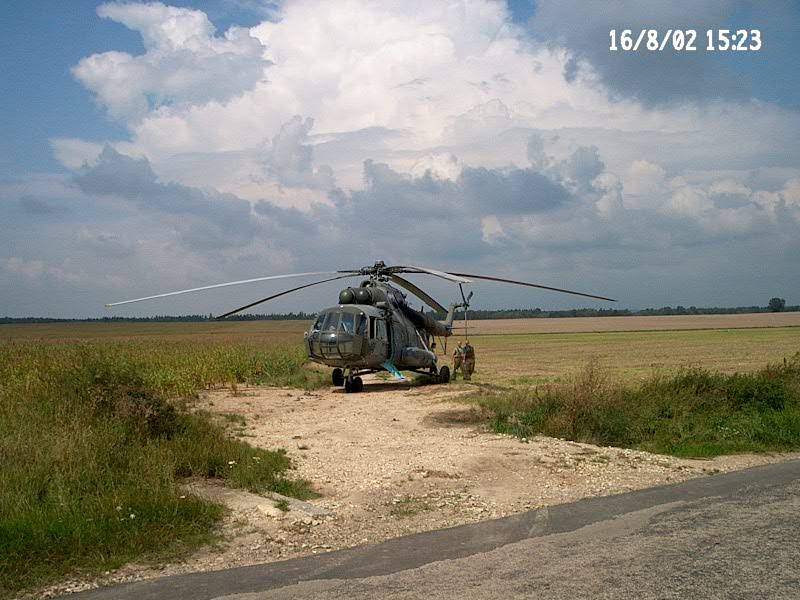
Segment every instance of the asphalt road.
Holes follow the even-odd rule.
[[[589,499],[482,523],[405,537],[374,545],[277,563],[146,581],[72,595],[72,600],[187,599],[266,600],[290,598],[339,599],[368,598],[455,598],[466,599],[549,598],[633,598],[637,600],[683,598],[800,598],[800,461],[792,461],[615,496]]]

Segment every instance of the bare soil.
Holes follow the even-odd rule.
[[[377,542],[397,536],[496,518],[522,511],[592,496],[609,495],[796,457],[800,455],[739,455],[706,460],[687,460],[616,448],[601,447],[544,437],[522,440],[487,431],[485,418],[474,405],[464,402],[464,396],[476,390],[475,385],[414,386],[371,378],[363,393],[345,395],[340,388],[315,392],[270,388],[247,388],[235,395],[229,390],[208,393],[199,406],[221,414],[233,413],[245,416],[246,424],[235,426],[252,444],[267,448],[285,447],[296,464],[296,476],[312,481],[321,496],[305,506],[301,503],[289,505],[245,492],[228,490],[199,482],[189,484],[190,489],[228,504],[229,513],[222,525],[223,543],[202,550],[178,564],[130,565],[92,581],[67,582],[49,590],[46,596],[136,579],[262,563]]]

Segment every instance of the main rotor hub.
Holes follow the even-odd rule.
[[[384,261],[376,261],[373,266],[368,266],[360,268],[359,274],[370,277],[371,279],[376,280],[385,281],[388,269]]]

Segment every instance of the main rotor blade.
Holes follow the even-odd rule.
[[[280,292],[238,308],[216,317],[216,320],[221,320],[225,318],[262,303],[288,294],[297,291],[316,285],[359,275],[357,272],[352,274],[342,275],[335,277],[302,285],[291,289]]]
[[[462,273],[451,273],[449,274],[462,277],[466,277],[491,281],[507,283],[565,293],[574,295],[615,302],[617,301],[611,298],[580,292],[548,286],[526,282],[502,278],[497,277]]]
[[[459,275],[425,267],[411,266],[399,266],[395,267],[392,267],[393,272],[410,273],[427,273],[441,278],[447,280],[458,283],[471,283],[470,279],[466,279]]]
[[[392,281],[404,288],[422,300],[432,308],[438,312],[442,313],[446,313],[447,309],[424,291],[411,282],[395,274],[389,276]]]
[[[223,283],[182,290],[165,293],[134,299],[105,304],[105,308],[159,298],[189,293],[212,289],[263,281],[317,275],[326,275],[342,273],[347,271],[325,271],[323,272],[316,272],[298,273],[268,276],[244,280]]]

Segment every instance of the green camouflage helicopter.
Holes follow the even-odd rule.
[[[465,296],[463,285],[478,279],[543,289],[603,300],[615,301],[606,297],[542,285],[491,276],[449,272],[417,266],[388,266],[381,260],[372,265],[358,269],[275,275],[206,286],[107,304],[106,308],[140,301],[248,283],[306,276],[334,275],[324,279],[285,290],[242,306],[217,317],[223,319],[267,301],[316,285],[346,278],[361,277],[359,287],[347,287],[340,292],[338,305],[321,310],[305,336],[304,345],[310,360],[333,368],[332,381],[335,386],[344,386],[346,393],[363,391],[363,375],[383,371],[388,372],[398,379],[403,379],[402,370],[430,375],[435,382],[449,383],[450,374],[448,365],[439,366],[434,340],[437,336],[445,339],[453,334],[453,320],[458,309],[467,310],[473,292]],[[462,300],[446,308],[401,274],[427,274],[458,284]],[[407,301],[407,295],[398,288],[404,288],[445,318],[440,321],[428,313],[412,308]]]

